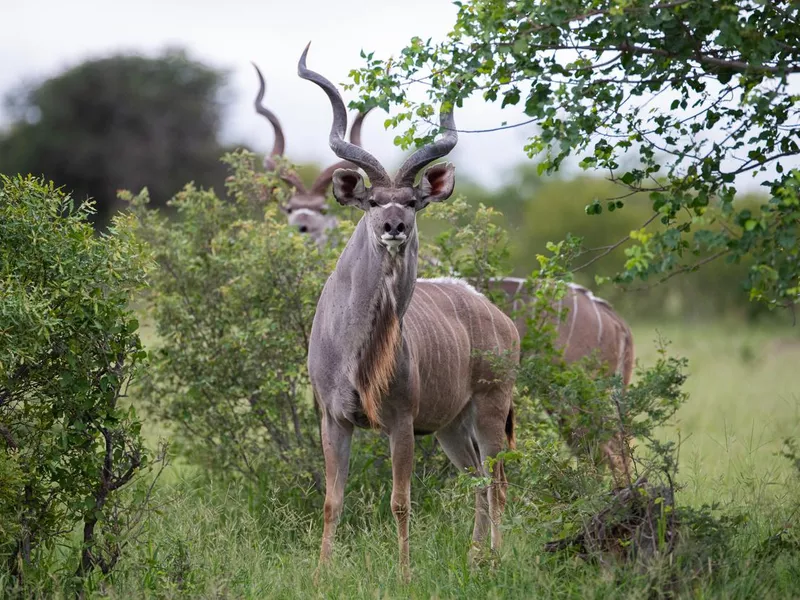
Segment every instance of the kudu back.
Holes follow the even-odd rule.
[[[552,303],[552,312],[543,321],[536,318],[536,307],[524,279],[509,277],[489,281],[489,289],[503,292],[504,297],[499,306],[513,318],[522,339],[526,336],[529,318],[533,316],[536,323],[553,325],[555,332],[555,348],[562,351],[565,362],[569,364],[590,358],[595,360],[601,376],[619,375],[623,390],[630,384],[634,366],[634,343],[630,327],[607,301],[594,295],[588,288],[569,282],[562,298]],[[559,421],[561,430],[573,451],[604,459],[610,467],[615,484],[620,487],[631,482],[631,459],[626,436],[620,430],[609,439],[594,439],[590,432],[571,427],[570,422],[580,407],[568,405],[563,398],[551,398],[549,409],[553,417]]]
[[[334,112],[329,142],[336,155],[362,168],[370,179],[370,188],[357,170],[339,169],[333,175],[333,192],[338,203],[365,211],[320,295],[310,337],[308,364],[314,394],[322,416],[322,435],[326,472],[326,490],[320,564],[330,559],[334,534],[341,511],[348,467],[351,438],[355,427],[379,428],[389,435],[393,480],[391,505],[397,524],[401,572],[408,578],[410,494],[415,434],[435,434],[451,461],[460,469],[493,478],[491,486],[477,490],[473,541],[478,546],[491,530],[491,547],[498,548],[501,542],[499,523],[504,508],[506,479],[500,461],[490,474],[485,463],[513,440],[512,398],[516,365],[519,358],[519,335],[511,319],[465,282],[456,280],[416,280],[418,244],[416,214],[430,203],[447,200],[454,187],[454,166],[440,163],[427,168],[415,186],[415,176],[429,163],[448,154],[458,141],[451,110],[441,112],[442,137],[408,157],[393,179],[370,153],[343,140],[348,116],[338,91],[326,78],[306,68],[307,47],[299,62],[298,74],[325,90]]]

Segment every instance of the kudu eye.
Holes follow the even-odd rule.
[[[286,210],[287,214],[291,214],[293,210],[293,208],[289,207]]]
[[[378,205],[375,201],[371,200],[369,200],[369,206],[375,208],[373,207],[377,207]]]

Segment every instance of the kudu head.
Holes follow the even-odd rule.
[[[441,110],[440,122],[443,133],[440,139],[418,150],[403,163],[394,178],[390,177],[379,161],[364,149],[344,140],[347,123],[347,111],[337,88],[325,77],[307,68],[305,64],[310,43],[303,52],[298,65],[299,76],[316,84],[328,95],[333,111],[333,122],[329,139],[330,147],[338,157],[361,168],[369,178],[369,187],[357,170],[350,168],[337,168],[333,173],[333,194],[341,205],[356,207],[366,212],[366,225],[378,247],[384,249],[394,256],[402,251],[407,241],[416,234],[416,213],[431,203],[445,200],[453,193],[455,169],[451,163],[437,164],[426,169],[416,185],[415,179],[420,170],[431,162],[448,154],[458,142],[452,110]]]
[[[259,88],[254,104],[255,110],[269,121],[274,128],[275,138],[272,150],[264,161],[265,168],[270,171],[277,171],[279,177],[293,188],[293,193],[287,202],[280,205],[280,209],[288,216],[288,222],[302,233],[306,233],[319,242],[323,242],[326,236],[325,232],[336,225],[336,218],[327,214],[326,193],[336,169],[345,167],[354,168],[354,164],[347,161],[340,161],[324,169],[308,189],[295,172],[285,169],[278,169],[275,157],[282,156],[285,148],[285,138],[280,123],[275,114],[263,105],[266,86],[264,78],[258,66],[253,63],[259,80]],[[350,138],[351,143],[357,146],[361,146],[361,131],[363,120],[369,111],[358,114],[351,129]]]

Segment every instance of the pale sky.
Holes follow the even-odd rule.
[[[454,23],[457,8],[448,0],[305,0],[140,0],[122,3],[114,0],[0,0],[0,10],[4,23],[0,37],[0,97],[26,80],[41,81],[85,60],[130,51],[153,55],[170,46],[184,47],[193,58],[231,71],[223,134],[225,142],[242,142],[259,151],[269,151],[273,138],[270,125],[251,108],[258,84],[250,60],[259,64],[267,81],[266,105],[277,114],[287,139],[286,156],[296,163],[315,162],[323,166],[336,160],[326,143],[331,121],[330,105],[322,90],[296,76],[296,63],[307,41],[313,41],[307,65],[337,84],[346,81],[349,70],[365,64],[358,54],[362,48],[384,58],[399,52],[414,35],[441,41]],[[490,133],[462,134],[451,157],[461,177],[467,176],[493,188],[506,182],[514,166],[528,159],[523,150],[524,142],[534,129],[532,125]],[[500,108],[475,97],[455,112],[458,129],[485,129],[527,120],[519,107]],[[396,168],[406,154],[392,144],[395,133],[382,128],[387,114],[377,110],[366,119],[362,135],[363,145],[390,169]],[[738,182],[746,189],[758,188],[758,180],[743,176]],[[0,128],[8,118],[0,111]]]
[[[142,0],[121,3],[110,0],[0,0],[0,13],[5,23],[0,40],[0,97],[27,79],[42,80],[88,59],[128,50],[152,55],[169,46],[184,46],[192,57],[232,71],[224,133],[225,141],[240,141],[259,151],[270,150],[273,138],[270,125],[253,111],[252,102],[257,90],[257,80],[250,61],[258,63],[268,83],[265,104],[277,114],[287,137],[286,154],[291,161],[327,164],[336,159],[326,144],[331,121],[330,105],[322,90],[296,76],[296,63],[307,41],[313,41],[307,64],[338,85],[347,80],[348,71],[363,64],[358,52],[363,48],[384,57],[399,52],[413,35],[442,39],[455,20],[456,9],[449,0],[342,0],[338,1]],[[452,157],[460,174],[468,174],[489,187],[502,183],[512,166],[527,159],[522,149],[530,127],[485,134],[462,134]],[[501,109],[476,99],[455,113],[459,129],[479,129],[526,120],[521,110]],[[386,113],[376,110],[366,119],[362,137],[364,146],[389,168],[397,167],[405,154],[391,143],[395,133],[382,129]],[[8,118],[0,115],[0,127]],[[344,94],[347,103],[353,96]]]

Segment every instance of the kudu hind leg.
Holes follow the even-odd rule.
[[[449,428],[436,433],[437,437],[444,451],[452,463],[461,471],[468,471],[477,476],[484,475],[484,470],[480,460],[480,453],[477,442],[472,436],[472,430],[471,423]],[[488,491],[486,487],[477,487],[475,493],[475,520],[472,539],[474,546],[480,546],[488,533],[490,525]]]
[[[491,546],[493,550],[499,551],[502,544],[502,535],[500,527],[505,508],[508,482],[506,478],[502,459],[494,460],[497,455],[503,450],[506,442],[506,420],[509,412],[508,401],[511,395],[508,390],[499,388],[496,390],[474,399],[476,406],[475,432],[480,453],[480,458],[483,468],[488,471],[492,481],[488,489],[488,510],[491,527]]]
[[[348,474],[350,450],[353,428],[351,424],[339,422],[323,412],[321,431],[325,465],[325,478],[326,482],[324,510],[324,525],[320,555],[320,565],[325,565],[330,559],[336,528],[342,511],[345,486]]]

